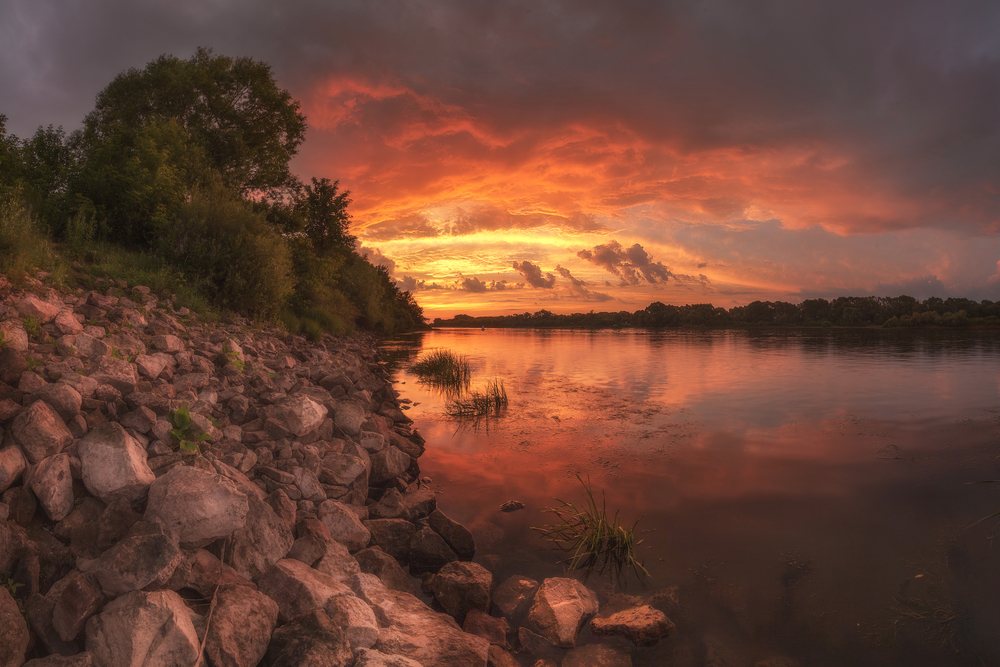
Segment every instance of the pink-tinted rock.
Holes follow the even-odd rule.
[[[64,310],[59,312],[54,319],[54,323],[58,331],[64,335],[76,335],[83,331],[83,326],[71,311]]]
[[[106,421],[92,430],[79,442],[78,453],[81,461],[83,482],[91,493],[107,503],[123,497],[132,502],[144,497],[150,485],[156,478],[147,463],[146,452],[136,444],[120,424]]]
[[[597,615],[591,622],[591,628],[595,635],[618,635],[624,637],[637,645],[644,646],[654,645],[667,636],[675,627],[663,612],[656,609],[647,604],[632,606],[620,609],[609,604],[608,608]]]
[[[500,610],[501,614],[515,626],[519,626],[527,613],[533,601],[539,586],[538,582],[532,579],[515,574],[503,582],[493,591],[492,598],[493,603]]]
[[[294,559],[282,559],[273,565],[258,581],[258,590],[276,602],[279,609],[279,621],[284,623],[312,609],[325,607],[330,598],[352,594],[350,588],[330,577],[325,575]]]
[[[202,546],[221,537],[225,537],[245,526],[248,509],[247,496],[238,490],[232,481],[217,474],[189,466],[177,466],[151,483],[146,512],[143,519],[161,524],[168,534],[181,543],[193,546]]]
[[[47,457],[58,453],[73,440],[72,435],[56,411],[46,401],[36,401],[17,415],[12,422],[11,430],[14,440],[32,463],[36,463]]]
[[[205,642],[205,651],[213,667],[255,667],[264,656],[277,622],[279,605],[265,595],[245,586],[226,585],[219,589],[214,612]]]
[[[57,306],[29,295],[17,304],[17,309],[22,316],[26,318],[35,318],[44,324],[53,321],[56,317],[60,310]]]
[[[491,573],[479,564],[466,562],[452,562],[443,566],[437,573],[430,577],[425,585],[443,609],[460,623],[464,622],[467,613],[471,610],[476,609],[485,612],[489,609],[493,579]]]
[[[4,491],[19,479],[27,466],[27,461],[23,453],[19,447],[11,445],[0,450],[0,494]]]
[[[29,351],[29,339],[22,323],[17,318],[0,322],[0,332],[9,347],[18,352],[23,353]]]
[[[140,375],[154,381],[168,365],[167,359],[160,355],[155,356],[140,354],[135,357],[134,362]]]
[[[169,335],[161,335],[153,336],[151,340],[152,347],[161,352],[172,354],[182,351],[184,348],[184,344],[182,340],[176,336],[167,334]]]
[[[581,626],[598,611],[598,601],[596,595],[580,582],[572,579],[559,577],[545,579],[536,594],[527,618],[527,626],[544,637],[554,645],[564,648],[572,648],[575,644],[576,636]]]
[[[70,456],[64,453],[60,453],[42,460],[38,465],[31,479],[31,487],[39,503],[52,521],[60,521],[70,514],[74,506],[74,499],[72,487],[73,481],[69,465]]]
[[[53,408],[64,422],[68,422],[81,411],[82,397],[78,391],[66,383],[61,382],[54,384],[46,384],[33,393],[31,400],[43,400]]]
[[[301,436],[317,428],[327,415],[327,408],[306,396],[300,394],[289,396],[280,403],[288,409],[285,419],[289,430],[297,436]]]
[[[74,341],[74,346],[82,356],[92,359],[96,359],[110,354],[110,347],[103,341],[84,332],[77,335]]]
[[[53,629],[57,632],[61,639],[67,642],[73,641],[83,631],[86,621],[98,610],[105,600],[99,584],[92,575],[85,574],[77,570],[73,570],[66,577],[55,583],[46,595],[53,603],[52,620]]]
[[[28,646],[30,637],[28,627],[14,599],[5,587],[0,586],[0,667],[18,667],[23,664]]]
[[[94,657],[94,663],[110,667],[164,667],[180,665],[194,665],[198,657],[200,643],[192,622],[191,613],[180,596],[172,591],[159,591],[153,592],[137,591],[120,597],[107,604],[101,613],[91,618],[86,625],[86,648]]]
[[[137,380],[134,366],[127,361],[108,356],[104,356],[97,359],[90,373],[90,377],[102,384],[110,385],[119,391],[124,396],[135,391]]]

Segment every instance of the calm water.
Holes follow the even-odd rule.
[[[805,665],[1000,665],[1000,552],[990,553],[996,521],[973,522],[1000,509],[1000,485],[966,483],[1000,477],[1000,335],[990,332],[813,331],[805,332],[708,332],[440,330],[389,342],[385,357],[395,359],[397,389],[414,404],[409,413],[429,443],[420,468],[439,492],[440,508],[475,531],[481,561],[501,580],[517,572],[537,579],[560,574],[559,557],[529,528],[550,520],[541,510],[560,499],[582,501],[578,472],[606,494],[607,505],[644,529],[641,553],[652,576],[646,588],[632,581],[627,592],[641,596],[675,586],[677,632],[659,646],[635,652],[635,665],[751,664],[781,656]],[[417,381],[405,366],[435,347],[458,352],[472,361],[474,388],[495,377],[503,380],[511,402],[505,416],[475,425],[445,416],[446,397]],[[594,576],[587,582],[603,596],[614,590],[610,580]],[[498,506],[514,498],[528,508],[507,515]]]

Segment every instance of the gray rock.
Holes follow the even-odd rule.
[[[332,622],[323,609],[314,609],[276,630],[273,635],[262,665],[266,667],[349,667],[355,660],[344,631]]]
[[[47,384],[35,391],[30,400],[43,400],[53,408],[64,422],[68,422],[75,416],[80,413],[82,402],[82,396],[78,391],[66,383],[61,382],[54,384]]]
[[[569,651],[563,659],[561,667],[632,667],[632,661],[628,651],[620,647],[600,644],[577,647]]]
[[[377,485],[385,484],[396,478],[408,469],[412,463],[411,457],[394,446],[390,446],[371,455],[372,467],[368,482]]]
[[[215,607],[205,642],[205,651],[213,667],[255,667],[264,656],[278,619],[278,605],[265,595],[248,587],[235,585],[227,585],[219,588]]]
[[[350,588],[327,575],[321,573],[294,559],[282,559],[275,563],[257,582],[258,590],[276,602],[279,610],[279,622],[284,623],[313,609],[324,608],[332,597],[352,595]]]
[[[499,585],[492,593],[492,601],[503,616],[514,626],[519,626],[529,610],[539,586],[538,582],[532,579],[515,574]]]
[[[301,436],[314,430],[321,424],[327,414],[327,408],[306,396],[300,394],[286,397],[281,403],[287,410],[285,420],[289,430],[297,436]]]
[[[31,488],[46,514],[54,521],[60,521],[70,514],[74,505],[73,500],[72,477],[70,469],[70,456],[64,453],[60,453],[42,460],[38,465],[31,480]]]
[[[369,545],[371,537],[369,529],[359,520],[357,515],[343,503],[333,500],[328,500],[321,503],[318,508],[318,515],[320,519],[327,527],[332,537],[352,551],[362,549]]]
[[[399,564],[397,560],[386,553],[380,547],[374,546],[356,552],[354,556],[362,572],[368,573],[378,577],[386,587],[401,592],[412,594],[416,593],[408,575]]]
[[[78,452],[81,463],[83,482],[90,493],[107,503],[123,497],[133,502],[144,497],[155,476],[147,464],[146,453],[118,423],[105,422],[92,430],[79,441]]]
[[[30,637],[27,624],[10,592],[4,587],[0,585],[0,667],[18,667],[24,663],[26,653],[29,643]]]
[[[106,605],[103,611],[89,620],[86,626],[86,649],[94,656],[94,662],[105,667],[176,667],[180,665],[194,665],[199,653],[200,643],[192,621],[192,614],[178,594],[172,591],[159,591],[153,592],[137,591],[122,596]]]
[[[256,581],[275,563],[286,556],[294,542],[291,525],[276,513],[271,504],[253,495],[248,495],[248,510],[244,527],[234,531],[232,535],[232,548],[230,561],[235,571],[252,580]],[[294,522],[294,509],[291,517]]]
[[[387,654],[371,649],[360,649],[356,654],[356,661],[353,667],[425,667],[420,663],[404,656]]]
[[[428,516],[428,525],[438,533],[461,560],[471,561],[474,557],[476,549],[475,542],[471,532],[464,526],[448,517],[439,510],[435,509]]]
[[[591,628],[595,635],[616,635],[624,637],[637,645],[644,646],[654,645],[667,636],[675,627],[665,614],[647,604],[632,606],[622,609],[613,604],[614,597],[602,612],[596,615],[591,622]]]
[[[227,536],[245,526],[248,509],[247,496],[238,490],[232,481],[217,474],[193,467],[179,465],[154,481],[149,488],[149,499],[144,519],[161,524],[169,535],[182,544],[198,547]]]
[[[16,482],[20,478],[27,466],[27,461],[21,449],[14,445],[0,449],[0,494]]]
[[[183,556],[176,543],[157,526],[146,524],[135,530],[95,560],[79,559],[78,566],[81,570],[95,575],[105,595],[113,597],[148,587],[156,588],[166,583],[182,560]]]
[[[134,366],[127,361],[108,356],[104,356],[97,359],[89,375],[100,384],[108,384],[115,388],[124,396],[135,392],[137,380]]]
[[[541,635],[554,645],[564,648],[572,648],[575,644],[576,636],[581,626],[598,611],[598,601],[595,593],[581,583],[573,579],[557,577],[545,579],[537,591],[527,617],[527,627]]]
[[[335,407],[335,411],[334,422],[336,426],[347,434],[353,436],[357,436],[361,431],[361,427],[367,418],[366,412],[363,407],[352,401],[339,401]]]
[[[438,533],[429,527],[425,527],[413,534],[409,541],[408,562],[411,573],[435,572],[448,563],[458,560],[458,556]]]
[[[426,587],[445,611],[460,623],[464,622],[468,612],[474,609],[486,612],[490,605],[490,594],[493,582],[492,574],[479,564],[464,562],[452,562],[445,565],[427,581]]]
[[[332,622],[343,629],[352,650],[373,647],[379,638],[379,627],[375,614],[367,604],[353,595],[332,597],[326,604],[325,611]]]
[[[72,434],[54,409],[44,401],[36,401],[19,413],[14,419],[11,426],[11,433],[15,442],[19,445],[31,463],[37,463],[47,457],[58,453],[73,440]]]

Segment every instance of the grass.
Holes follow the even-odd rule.
[[[471,381],[471,367],[466,357],[447,350],[435,350],[420,359],[410,366],[410,371],[419,377],[422,382],[445,389],[460,392],[468,388]]]
[[[467,417],[479,417],[496,416],[503,412],[508,405],[508,399],[502,380],[494,379],[488,383],[483,391],[475,390],[464,396],[454,398],[446,405],[446,412],[449,416],[458,418]]]
[[[612,519],[608,516],[605,499],[602,491],[602,504],[598,505],[589,484],[576,475],[584,488],[586,501],[582,507],[578,507],[573,503],[560,500],[561,506],[543,509],[558,519],[557,523],[531,528],[562,551],[570,555],[561,561],[569,570],[586,569],[588,573],[597,567],[602,574],[608,568],[619,581],[633,573],[640,579],[650,576],[642,561],[638,560],[636,550],[643,540],[636,540],[635,536],[638,520],[629,528],[621,525],[618,511]]]

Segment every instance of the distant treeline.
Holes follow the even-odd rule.
[[[545,328],[630,328],[783,326],[914,327],[937,326],[1000,326],[1000,302],[985,300],[978,302],[969,299],[932,297],[922,301],[906,295],[895,297],[839,297],[831,301],[822,298],[806,300],[800,303],[754,301],[747,305],[727,309],[710,304],[672,305],[655,302],[639,311],[600,312],[557,314],[545,310],[503,316],[477,317],[461,314],[447,320],[436,318],[432,323],[436,327]]]

